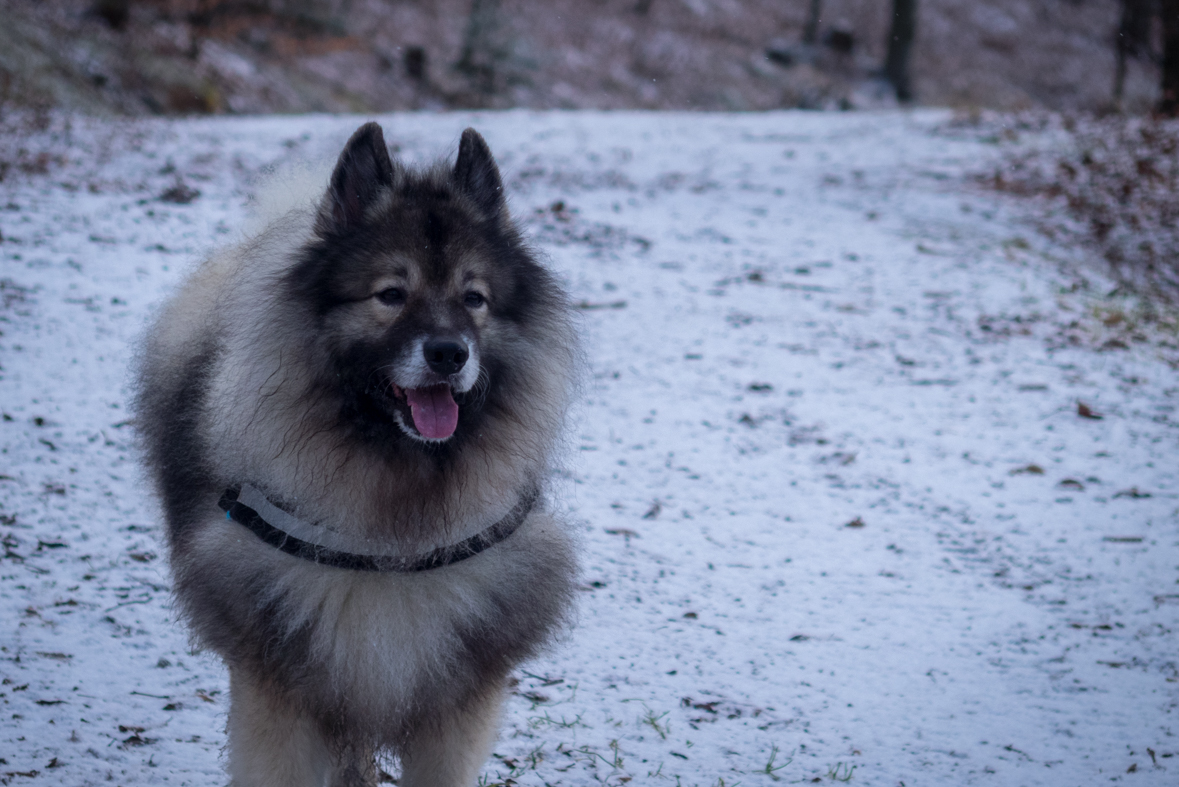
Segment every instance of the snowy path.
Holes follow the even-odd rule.
[[[586,538],[585,584],[578,627],[519,678],[487,783],[726,785],[845,781],[870,785],[1165,785],[1179,783],[1177,620],[1179,616],[1178,379],[1148,342],[1102,353],[1083,346],[1102,341],[1091,295],[1071,291],[1070,254],[1033,233],[1019,204],[970,189],[962,176],[998,154],[995,144],[937,132],[945,114],[650,115],[523,113],[384,117],[386,136],[413,160],[449,152],[468,123],[485,133],[509,180],[512,202],[582,305],[589,368],[570,448],[566,499]],[[226,675],[213,657],[189,654],[185,632],[173,622],[157,514],[137,468],[126,408],[130,342],[193,259],[240,231],[244,196],[259,167],[289,157],[334,155],[358,118],[280,117],[140,125],[103,143],[74,148],[68,165],[40,179],[0,184],[0,368],[0,534],[7,552],[0,564],[0,784],[219,784]],[[203,193],[188,206],[156,200],[177,178]],[[108,139],[112,132],[77,126],[75,139]],[[1078,416],[1079,400],[1104,418]]]

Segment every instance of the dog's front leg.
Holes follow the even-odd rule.
[[[502,685],[497,685],[461,707],[421,725],[403,749],[401,758],[402,768],[400,787],[472,787],[476,782],[480,769],[489,756],[497,734],[505,692]]]
[[[230,668],[230,708],[228,726],[228,770],[233,787],[323,787],[333,760],[324,739],[313,720],[295,710],[263,682],[239,669]]]

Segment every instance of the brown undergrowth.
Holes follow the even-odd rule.
[[[1040,226],[1047,232],[1067,240],[1076,235],[1096,248],[1107,262],[1120,286],[1169,310],[1179,305],[1179,120],[1129,116],[1089,117],[1066,117],[1050,116],[1033,123],[1009,123],[1008,140],[1018,133],[1009,131],[1020,127],[1047,132],[1058,140],[1056,145],[1026,147],[1006,158],[1003,164],[979,178],[985,185],[1003,192],[1044,199],[1050,208],[1063,208],[1062,215],[1051,210]]]

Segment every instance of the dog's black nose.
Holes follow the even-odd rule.
[[[469,357],[469,351],[466,345],[462,341],[452,338],[434,338],[426,341],[423,349],[426,362],[430,369],[436,373],[444,376],[448,376],[456,373],[462,369]]]

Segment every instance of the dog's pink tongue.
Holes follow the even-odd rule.
[[[458,407],[451,394],[450,387],[444,384],[434,386],[414,389],[405,389],[406,398],[411,410],[411,414],[415,427],[424,437],[432,439],[445,439],[450,437],[457,427],[458,415]]]

